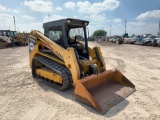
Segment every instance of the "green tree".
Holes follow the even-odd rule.
[[[100,37],[98,36],[102,37],[100,36],[106,36],[107,32],[104,30],[96,30],[95,32],[94,30],[93,37]]]

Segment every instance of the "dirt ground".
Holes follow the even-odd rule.
[[[0,120],[53,120],[109,120],[139,120],[137,119],[146,120],[160,120],[160,76],[160,48],[156,47],[151,47],[135,45],[128,45],[126,44],[120,45],[108,43],[98,43],[90,42],[89,45],[92,46],[100,46],[105,59],[107,69],[111,69],[116,68],[120,70],[127,78],[135,84],[137,91],[115,106],[110,109],[107,113],[103,115],[98,113],[93,109],[75,100],[73,93],[74,88],[71,88],[65,91],[61,92],[47,86],[41,83],[37,83],[32,77],[30,67],[29,69],[28,51],[28,47],[21,47],[13,49],[11,48],[4,49],[0,49],[0,114]]]

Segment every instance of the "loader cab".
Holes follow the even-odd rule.
[[[0,35],[8,37],[16,37],[17,35],[17,31],[4,30],[0,30]]]
[[[90,23],[87,21],[75,19],[67,18],[68,19],[64,19],[50,22],[46,23],[43,24],[44,31],[44,35],[45,35],[51,39],[49,40],[51,40],[62,47],[66,49],[69,47],[73,47],[77,52],[80,57],[80,59],[89,59],[88,50],[88,44],[86,32],[86,26]]]
[[[85,33],[85,29],[87,29],[83,26],[69,26],[68,25],[67,30],[68,28],[67,33],[68,36],[67,37],[68,47],[73,47],[77,52],[80,57],[80,59],[84,59],[87,58],[88,60],[88,44],[87,39]]]

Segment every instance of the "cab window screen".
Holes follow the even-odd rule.
[[[53,26],[49,28],[49,37],[52,41],[62,45],[63,47],[64,43],[62,30],[62,26]]]

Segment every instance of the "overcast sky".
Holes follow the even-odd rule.
[[[156,35],[158,33],[158,29],[160,17],[160,9],[159,11],[160,4],[160,0],[94,0],[90,1],[82,0],[29,0],[0,0],[0,29],[7,29],[14,30],[13,17],[15,15],[16,22],[16,26],[17,30],[21,31],[29,32],[33,29],[39,30],[39,31],[43,32],[43,28],[42,26],[44,22],[65,18],[70,17],[68,18],[73,18],[82,19],[90,21],[89,26],[90,33],[93,33],[94,30],[101,29],[105,29],[109,34],[111,25],[111,34],[118,35],[122,35],[125,31],[124,24],[127,19],[127,32],[130,34],[140,34],[151,33]]]

